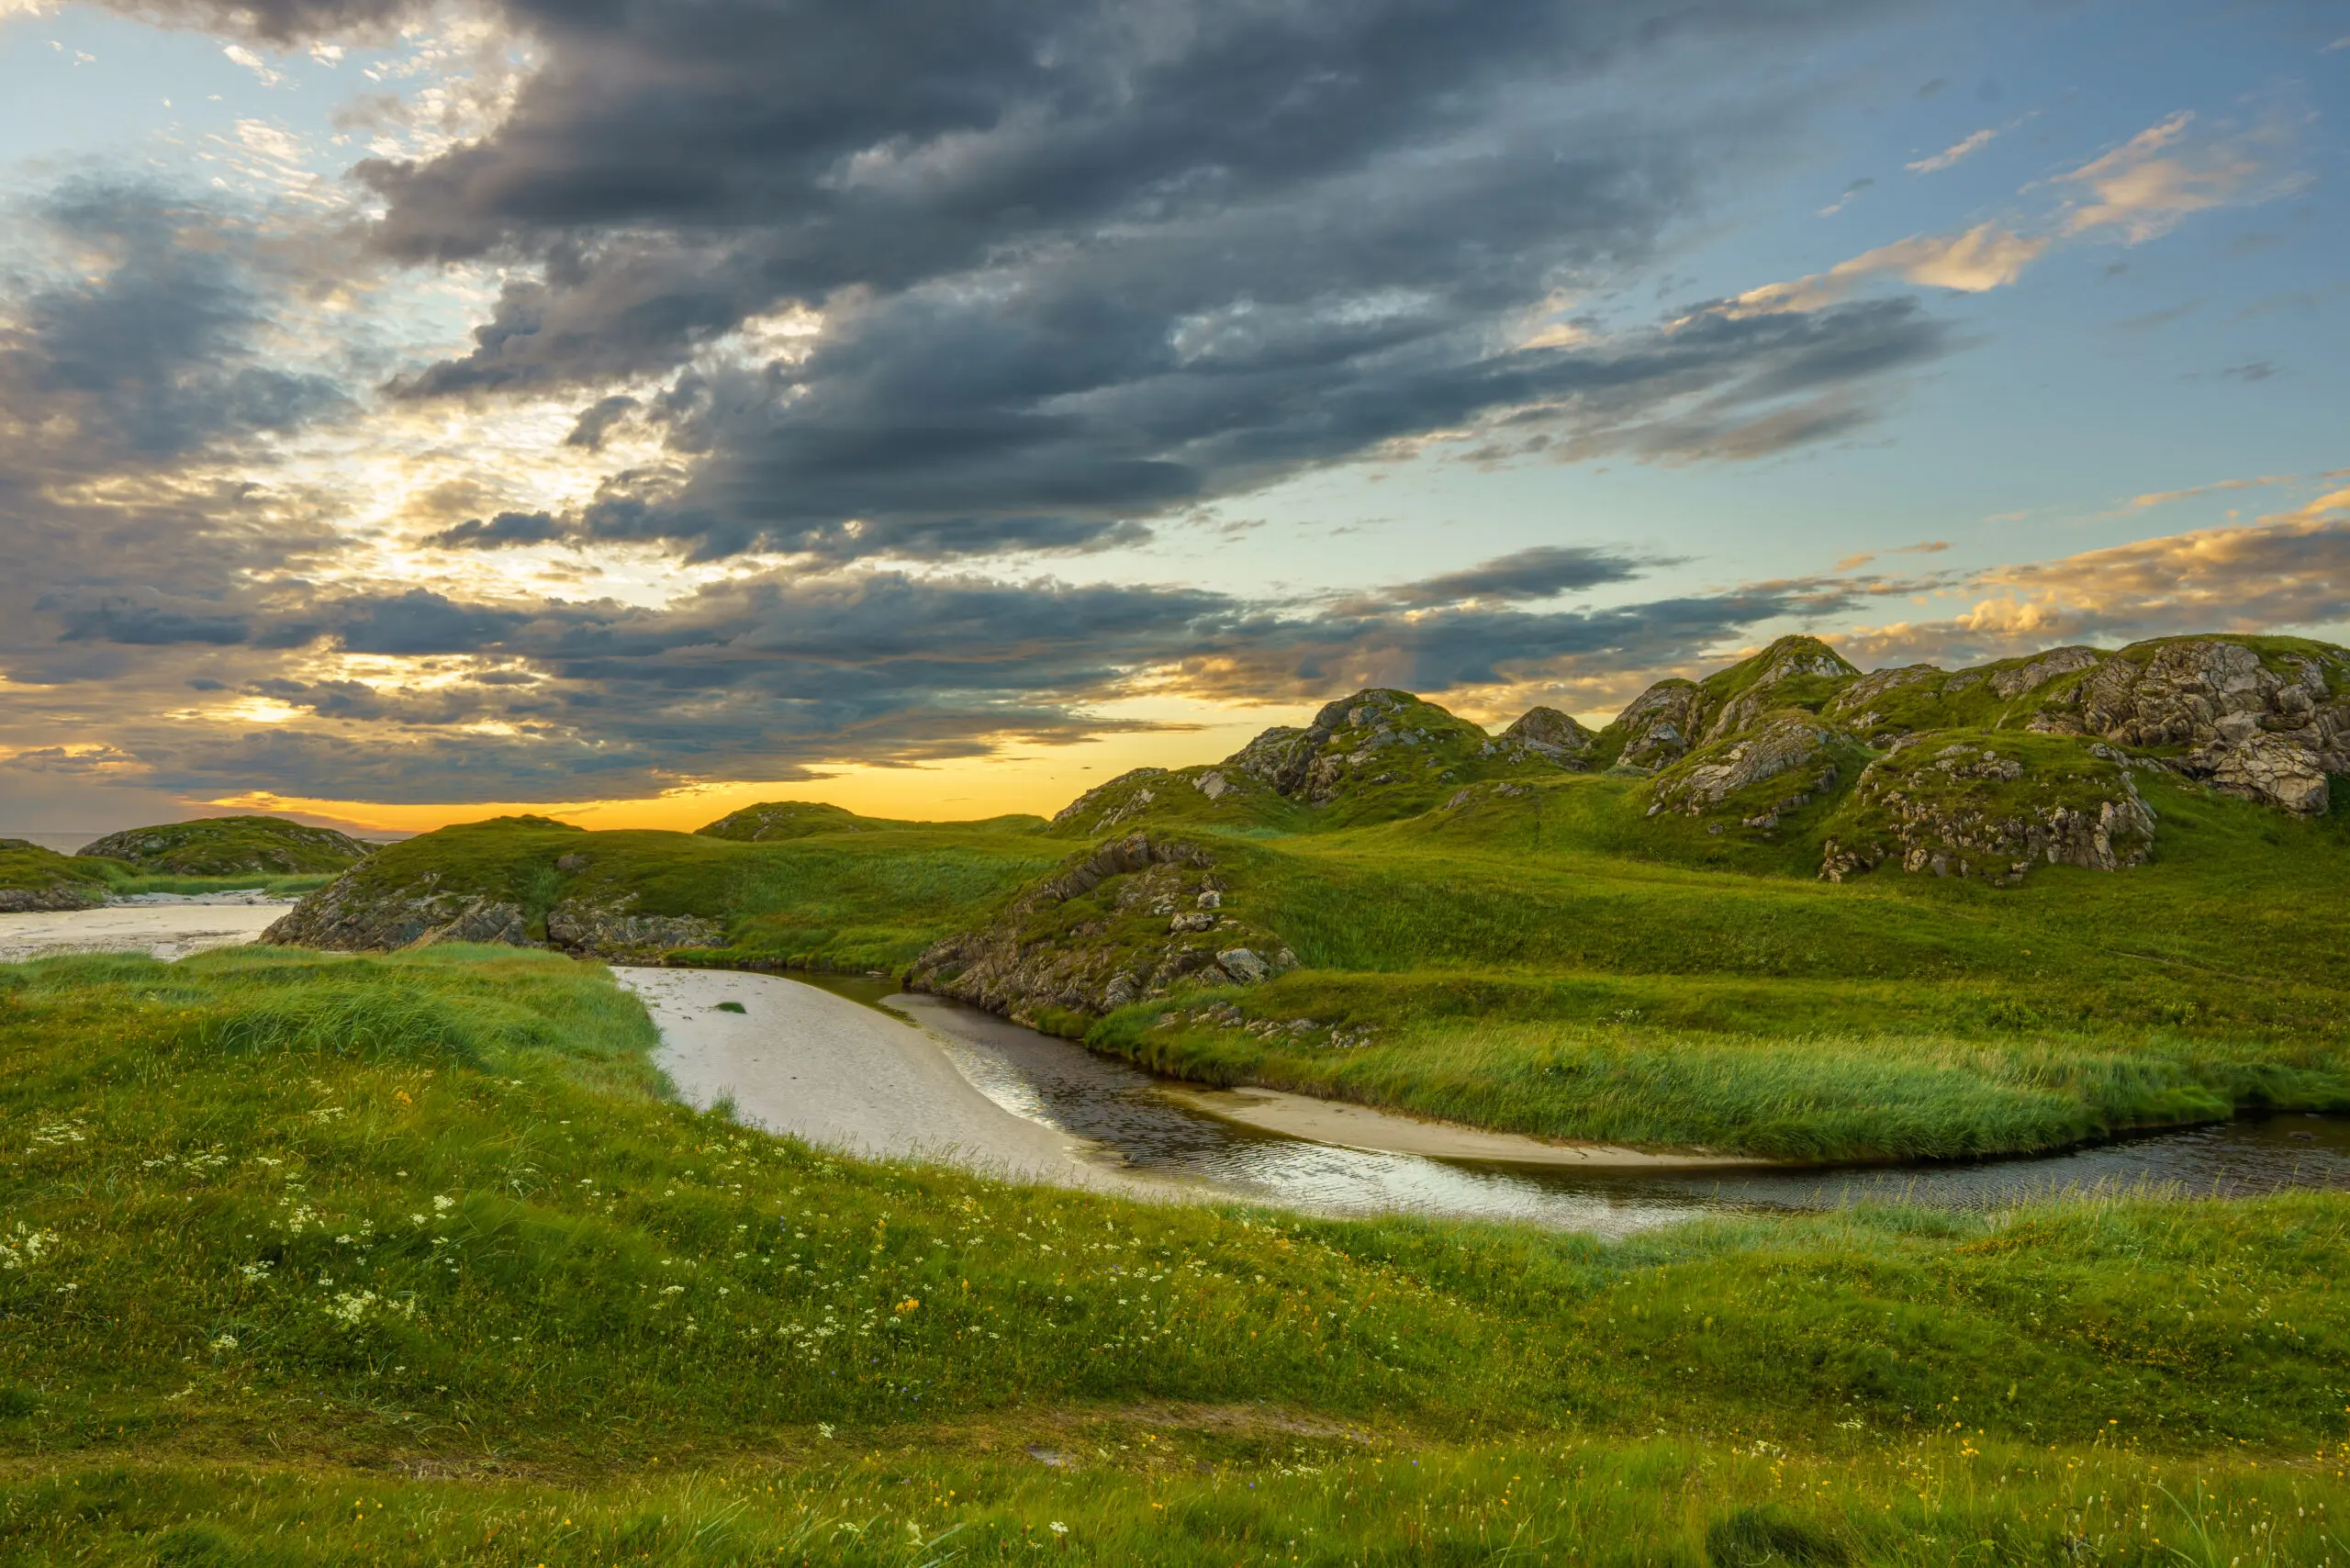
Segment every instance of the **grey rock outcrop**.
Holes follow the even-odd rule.
[[[2220,638],[2191,638],[2165,643],[2142,661],[2125,654],[2107,659],[2083,681],[2076,700],[2081,729],[2127,746],[2188,749],[2173,765],[2230,794],[2308,815],[2322,814],[2331,803],[2326,774],[2350,773],[2350,700],[2333,698],[2329,678],[2350,675],[2339,655],[2282,655],[2271,664],[2251,646]]]
[[[1626,732],[1626,742],[1616,761],[1618,767],[1653,771],[1677,761],[1697,744],[1705,706],[1704,691],[1693,682],[1671,678],[1652,685],[1627,707],[1617,722]]]
[[[1723,804],[1728,798],[1746,788],[1818,763],[1831,737],[1830,731],[1807,718],[1790,716],[1770,721],[1751,736],[1735,741],[1661,778],[1653,790],[1648,814],[1674,810],[1696,816]],[[1838,773],[1831,759],[1815,783],[1818,788],[1832,787]]]
[[[486,896],[435,891],[429,875],[414,891],[391,895],[349,875],[308,896],[261,935],[263,943],[345,951],[383,951],[452,941],[531,946],[529,915],[519,903]]]
[[[1483,749],[1489,754],[1512,748],[1539,753],[1566,767],[1578,770],[1588,767],[1596,734],[1570,715],[1553,708],[1538,706],[1525,712]]]
[[[1696,744],[1702,745],[1740,733],[1781,702],[1777,689],[1786,681],[1805,677],[1844,678],[1859,674],[1854,666],[1825,645],[1807,637],[1783,638],[1759,656],[1761,666],[1752,680],[1712,714]]]
[[[1055,826],[1077,823],[1088,834],[1110,832],[1138,816],[1158,801],[1161,790],[1179,781],[1166,767],[1135,768],[1085,792],[1049,819]]]
[[[69,883],[60,883],[50,887],[0,889],[0,913],[57,913],[97,907],[106,903],[106,896],[103,888]]]
[[[600,902],[570,899],[555,904],[547,914],[545,929],[550,942],[571,951],[601,958],[621,958],[657,954],[682,948],[722,946],[726,930],[719,921],[696,915],[650,915],[632,913],[633,894]]]
[[[2029,693],[2065,675],[2097,666],[2108,656],[2097,650],[2079,645],[2054,649],[2023,664],[1994,671],[1987,678],[1994,694],[2008,701]]]

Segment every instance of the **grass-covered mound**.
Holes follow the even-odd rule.
[[[1037,820],[874,829],[865,825],[760,842],[660,831],[588,832],[550,819],[524,815],[456,826],[386,846],[295,910],[271,940],[344,949],[385,950],[421,940],[458,939],[545,943],[616,956],[705,953],[711,962],[858,969],[906,965],[928,944],[1054,863],[1066,849],[1041,837]]]
[[[340,872],[368,856],[375,846],[338,832],[262,814],[209,818],[124,831],[99,839],[82,847],[81,856],[118,861],[144,875],[185,878],[231,878],[254,875],[285,876]]]
[[[105,902],[110,886],[105,871],[99,867],[17,838],[0,838],[0,913],[68,910],[97,906]]]
[[[832,1158],[658,1099],[644,1014],[593,967],[533,954],[452,947],[382,959],[244,950],[185,959],[77,958],[0,969],[0,1557],[25,1562],[2322,1562],[2343,1507],[2350,1308],[2337,1284],[2350,1203],[2321,1195],[2240,1204],[2102,1201],[1978,1216],[1881,1212],[1713,1223],[1617,1244],[1501,1227],[1314,1222],[1217,1208],[1158,1207]]]

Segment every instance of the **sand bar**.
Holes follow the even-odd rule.
[[[1353,1148],[1443,1159],[1567,1167],[1592,1170],[1677,1170],[1762,1167],[1775,1162],[1747,1157],[1645,1150],[1606,1144],[1558,1142],[1408,1116],[1352,1103],[1254,1087],[1228,1090],[1196,1089],[1169,1085],[1164,1091],[1181,1103],[1214,1115],[1274,1133]]]

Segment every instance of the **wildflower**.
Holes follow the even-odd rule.
[[[232,1350],[239,1348],[239,1341],[232,1334],[223,1333],[211,1340],[209,1348],[216,1351],[226,1350]]]
[[[1048,1529],[1057,1535],[1067,1535],[1069,1528],[1064,1522],[1056,1520],[1050,1522]]]
[[[436,1195],[431,1202],[435,1212],[444,1214],[454,1206],[454,1199],[445,1195]]]

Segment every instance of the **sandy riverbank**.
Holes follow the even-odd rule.
[[[1354,1148],[1440,1159],[1563,1167],[1593,1170],[1695,1170],[1769,1167],[1776,1162],[1753,1158],[1644,1150],[1606,1144],[1557,1142],[1406,1116],[1356,1104],[1256,1087],[1225,1090],[1169,1086],[1165,1092],[1181,1103],[1220,1117],[1267,1131]]]
[[[1127,1174],[1100,1147],[1001,1109],[958,1073],[923,1030],[890,1014],[783,977],[733,971],[615,967],[615,977],[644,1000],[664,1036],[658,1061],[684,1100],[701,1107],[731,1095],[737,1117],[748,1124],[867,1157],[932,1159],[1012,1179],[1165,1196],[1182,1189]],[[721,1002],[736,1002],[743,1012],[720,1011]]]

